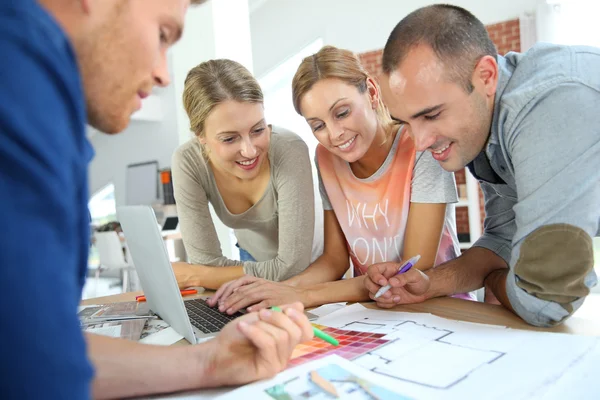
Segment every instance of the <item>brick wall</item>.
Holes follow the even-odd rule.
[[[510,51],[520,51],[521,47],[520,38],[520,32],[519,19],[512,20],[486,26],[486,28],[490,37],[496,46],[499,54],[503,55]]]
[[[510,51],[520,51],[520,36],[519,19],[512,20],[486,26],[487,31],[497,48],[499,54],[503,55]],[[381,64],[383,49],[357,54],[362,64],[369,73],[375,77],[381,74],[382,69]]]
[[[521,46],[520,39],[520,28],[518,19],[512,20],[486,26],[487,31],[497,48],[499,54],[503,55],[510,51],[520,51]],[[383,49],[358,54],[359,59],[369,74],[375,77],[379,76],[382,72],[381,63]],[[456,214],[457,230],[459,234],[469,233],[469,224],[468,211],[467,207],[456,207]],[[483,196],[481,190],[479,190],[481,220],[483,225],[485,214]],[[456,177],[457,185],[465,184],[465,170],[456,173]]]
[[[364,67],[370,75],[376,77],[381,74],[382,70],[382,62],[381,64],[382,59],[383,49],[358,54],[359,59]]]
[[[456,214],[457,232],[462,233],[469,233],[469,224],[468,211],[467,207],[456,207]],[[459,190],[459,198],[462,194],[461,191],[465,190],[466,192],[466,181],[465,170],[461,170],[456,173],[455,174],[456,183]],[[465,189],[461,189],[461,187],[465,188]],[[464,194],[464,195],[466,199],[466,194]]]

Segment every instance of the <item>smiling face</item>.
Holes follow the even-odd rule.
[[[269,149],[271,132],[264,118],[263,103],[238,102],[231,100],[227,100],[214,107],[206,119],[203,134],[199,139],[207,151],[210,163],[217,170],[243,180],[251,180],[257,177],[265,164]]]
[[[89,31],[74,41],[82,75],[86,98],[89,123],[100,130],[109,133],[115,133],[127,128],[131,114],[140,108],[142,99],[150,94],[153,86],[166,86],[170,83],[166,52],[169,47],[178,40],[182,30],[185,13],[190,0],[146,0],[110,1],[104,0],[90,3],[89,20]]]
[[[312,87],[302,98],[300,104],[301,111],[311,128],[318,141],[331,152],[349,163],[355,162],[363,157],[371,146],[378,132],[378,120],[375,110],[377,106],[377,90],[369,80],[366,81],[367,89],[362,94],[357,88],[338,79],[329,78],[318,81]]]
[[[382,96],[393,118],[406,124],[414,139],[417,151],[429,150],[446,171],[457,171],[463,168],[482,151],[489,135],[497,77],[497,65],[492,57],[484,57],[475,67],[472,82],[475,90],[468,94],[462,86],[449,80],[444,66],[428,46],[420,45],[411,50],[395,71],[381,77]]]

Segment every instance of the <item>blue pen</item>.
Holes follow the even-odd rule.
[[[421,257],[420,255],[416,255],[401,265],[398,271],[395,275],[398,275],[406,272],[412,268],[420,259]],[[376,299],[388,291],[391,287],[392,286],[388,284],[378,290],[374,297]]]

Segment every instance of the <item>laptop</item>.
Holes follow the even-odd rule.
[[[183,300],[167,252],[153,209],[148,206],[124,206],[117,208],[117,215],[126,238],[128,247],[150,309],[169,324],[177,332],[183,336],[191,343],[196,343],[216,335],[227,323],[244,314],[240,312],[230,315],[219,312],[217,308],[211,308],[204,299]]]

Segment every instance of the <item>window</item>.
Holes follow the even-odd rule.
[[[311,160],[314,158],[314,153],[317,143],[318,143],[305,120],[295,112],[292,101],[292,79],[303,58],[311,55],[317,52],[323,45],[322,39],[318,39],[310,44],[266,74],[263,78],[259,79],[260,86],[263,90],[265,98],[265,116],[268,123],[285,128],[300,135],[304,141],[308,144]]]
[[[110,183],[92,195],[88,203],[88,207],[90,214],[91,221],[90,226],[99,226],[116,220],[116,206],[114,194],[114,184]],[[88,259],[88,266],[95,268],[98,266],[99,262],[96,246],[90,246],[90,251]]]
[[[600,46],[600,26],[597,22],[597,17],[600,12],[600,3],[596,0],[547,0],[538,6],[537,19],[539,40],[560,44],[569,45],[579,45]]]
[[[116,220],[116,206],[114,194],[114,184],[110,183],[101,189],[92,196],[88,204],[91,217],[91,223],[94,225],[100,225]]]

